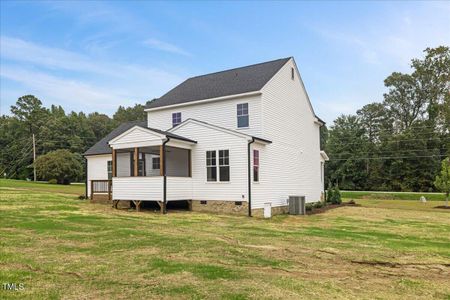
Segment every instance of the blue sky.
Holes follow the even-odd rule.
[[[50,2],[0,1],[0,114],[9,114],[9,107],[23,94],[35,94],[45,105],[60,104],[68,111],[72,110],[89,112],[94,111],[112,114],[120,104],[128,106],[158,97],[188,77],[290,56],[294,56],[317,115],[330,123],[341,113],[353,113],[364,104],[382,100],[384,78],[394,71],[408,72],[410,58],[422,57],[422,49],[450,44],[450,2],[355,2],[186,2],[148,2],[140,1],[84,2],[54,1]]]

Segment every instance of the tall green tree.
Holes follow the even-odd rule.
[[[42,103],[39,99],[32,95],[26,95],[21,97],[17,99],[16,105],[11,106],[11,112],[18,120],[23,122],[28,129],[30,134],[37,133],[38,129],[44,124],[45,124],[48,113],[48,110],[43,107]]]
[[[126,108],[120,105],[117,111],[113,116],[114,121],[118,124],[131,121],[142,121],[146,120],[146,114],[144,110],[145,106],[138,104],[134,105],[136,106]]]
[[[326,164],[326,173],[329,174],[329,179],[333,184],[337,184],[344,189],[362,189],[366,187],[367,177],[365,162],[362,158],[366,157],[367,151],[367,145],[368,141],[365,130],[357,116],[347,115],[342,115],[335,120],[333,125],[330,130],[327,145],[328,154],[331,160]]]
[[[442,161],[442,165],[441,170],[439,175],[437,175],[434,183],[437,189],[446,194],[446,204],[444,205],[448,206],[450,190],[450,159],[448,158],[447,158]]]

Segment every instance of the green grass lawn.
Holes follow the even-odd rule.
[[[115,210],[108,206],[77,200],[70,187],[67,195],[60,189],[50,192],[35,185],[1,182],[0,190],[0,283],[23,283],[26,289],[18,291],[0,290],[0,299],[60,299],[173,299],[312,299],[348,298],[353,299],[450,299],[450,211],[432,208],[443,203],[436,201],[430,202],[383,200],[357,200],[361,207],[344,207],[309,216],[277,216],[270,220],[242,217],[183,212],[170,212],[166,216],[155,213]]]
[[[65,185],[55,184],[51,184],[44,182],[29,182],[21,180],[4,179],[0,179],[0,187],[9,187],[19,189],[24,189],[43,192],[63,193],[66,194],[77,195],[77,196],[85,194],[85,184],[75,184]]]
[[[427,200],[432,201],[444,201],[446,196],[442,193],[410,192],[387,192],[365,191],[341,191],[341,196],[345,199],[367,199],[402,200],[419,200],[421,196],[424,196]]]

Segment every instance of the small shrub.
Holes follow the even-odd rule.
[[[57,184],[57,179],[52,179],[48,180],[48,183],[51,184]]]
[[[306,204],[305,205],[305,210],[308,211],[312,211],[313,207],[314,206],[310,203]]]
[[[333,189],[332,187],[331,197],[329,197],[329,202],[333,204],[341,204],[342,202],[340,191],[338,186],[337,183],[334,187]]]
[[[88,199],[84,196],[86,195],[79,195],[78,198],[79,200],[83,200]]]
[[[330,181],[328,184],[328,189],[327,189],[325,202],[329,202],[330,203],[332,202],[333,194],[333,187]]]
[[[348,204],[355,205],[356,203],[352,198],[348,203]]]
[[[319,202],[314,203],[314,208],[322,208],[323,206],[322,202],[319,201]]]
[[[334,190],[333,193],[334,204],[341,204],[342,202],[340,191],[338,185],[336,185]]]

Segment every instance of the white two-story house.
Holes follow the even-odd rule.
[[[292,57],[190,78],[180,84],[158,99],[148,102],[146,106],[147,121],[122,124],[85,153],[87,164],[87,193],[94,201],[102,198],[113,202],[116,207],[135,206],[138,210],[147,207],[160,208],[162,212],[183,203],[191,210],[244,214],[251,216],[262,215],[264,207],[274,214],[287,212],[288,196],[306,196],[306,202],[317,202],[323,197],[324,185],[324,163],[328,158],[320,148],[320,127],[325,124],[315,114],[294,60]]]

